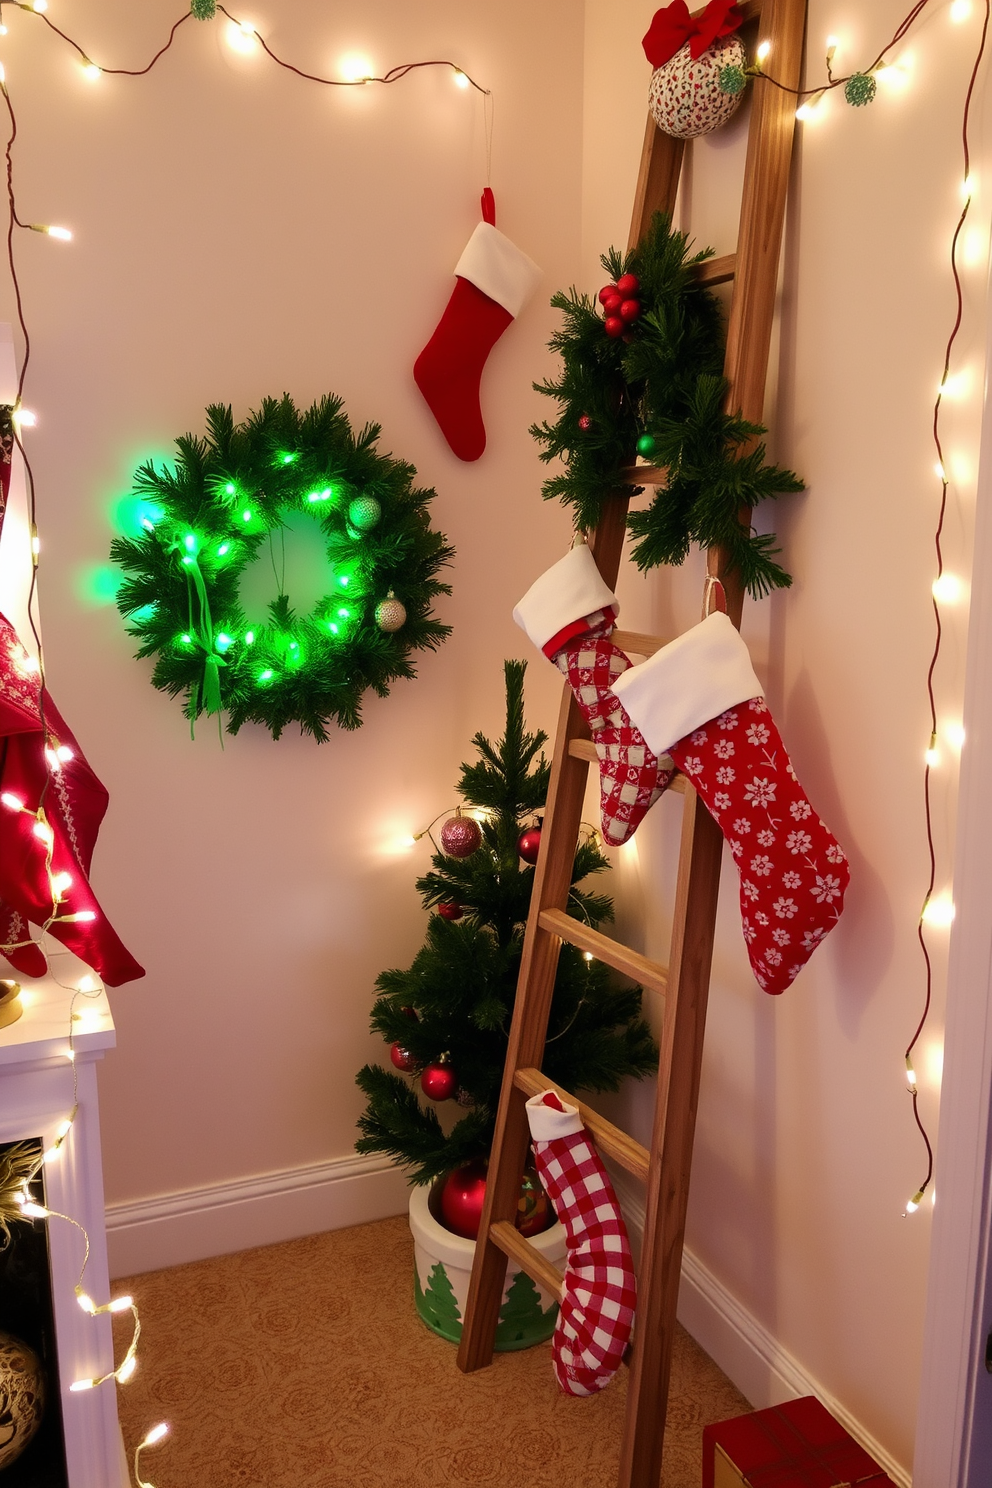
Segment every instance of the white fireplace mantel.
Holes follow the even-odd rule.
[[[90,1317],[78,1306],[74,1292],[83,1258],[84,1238],[74,1226],[56,1217],[33,1222],[48,1225],[57,1349],[69,1488],[127,1488],[129,1479],[118,1422],[115,1380],[94,1389],[69,1393],[73,1379],[102,1377],[114,1368],[110,1320],[106,1315]],[[70,1006],[73,993],[89,970],[60,947],[50,957],[51,975],[41,980],[22,980],[23,1017],[0,1031],[0,1143],[38,1137],[49,1147],[73,1105],[73,1070],[69,1055]],[[45,1166],[46,1205],[83,1225],[89,1235],[90,1253],[83,1288],[97,1303],[109,1301],[109,1293],[96,1070],[97,1063],[117,1041],[106,994],[77,999],[74,1040],[78,1112],[58,1157]]]

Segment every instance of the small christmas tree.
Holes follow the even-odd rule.
[[[367,1099],[357,1151],[389,1153],[410,1169],[414,1184],[428,1183],[465,1161],[487,1156],[491,1145],[534,871],[520,856],[517,842],[545,803],[550,767],[541,751],[548,735],[526,732],[523,711],[524,662],[505,662],[506,729],[495,745],[479,733],[472,739],[480,760],[462,766],[458,791],[479,818],[481,843],[470,855],[459,859],[437,851],[432,871],[417,880],[417,889],[431,913],[426,941],[408,970],[387,970],[379,976],[371,1027],[397,1050],[410,1075],[367,1064],[356,1078]],[[607,968],[566,944],[561,947],[543,1067],[548,1076],[571,1090],[615,1090],[627,1075],[642,1077],[657,1067],[657,1048],[641,1015],[641,990],[615,988]],[[592,830],[576,847],[568,912],[596,928],[612,916],[612,900],[578,886],[610,866]],[[446,1133],[434,1108],[418,1096],[419,1072],[439,1064],[450,1070],[464,1115]]]

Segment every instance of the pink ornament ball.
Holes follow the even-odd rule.
[[[470,857],[482,844],[482,833],[478,822],[471,817],[458,814],[443,823],[439,833],[441,849],[449,856],[460,859]]]

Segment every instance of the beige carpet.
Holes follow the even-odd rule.
[[[596,1398],[572,1399],[559,1393],[550,1368],[550,1344],[497,1357],[492,1367],[467,1377],[456,1369],[454,1347],[428,1330],[414,1312],[412,1242],[405,1216],[119,1281],[138,1300],[143,1324],[138,1373],[117,1393],[128,1453],[150,1426],[165,1418],[172,1425],[171,1438],[141,1454],[142,1476],[159,1488],[487,1488],[614,1488],[627,1372]],[[702,1426],[749,1410],[749,1404],[681,1329],[676,1345],[666,1445],[665,1488],[699,1488]]]

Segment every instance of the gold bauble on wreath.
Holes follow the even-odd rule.
[[[0,1473],[20,1456],[35,1436],[43,1418],[46,1392],[45,1375],[41,1361],[31,1348],[13,1335],[0,1331]]]
[[[390,590],[386,598],[377,605],[375,612],[376,623],[379,629],[388,633],[396,632],[405,624],[407,617],[407,612],[401,601],[396,598],[394,591]]]

